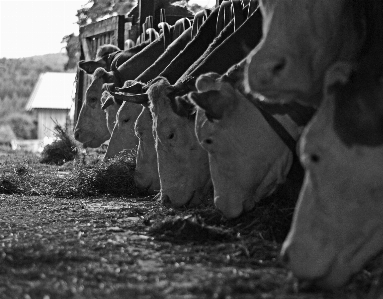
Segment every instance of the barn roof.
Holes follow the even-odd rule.
[[[70,109],[73,104],[73,101],[75,89],[75,81],[76,73],[68,73],[50,72],[40,74],[39,78],[29,99],[27,103],[25,108],[29,111],[33,109],[45,108],[46,109]]]

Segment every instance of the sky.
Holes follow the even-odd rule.
[[[0,58],[17,58],[54,53],[62,52],[65,45],[61,43],[63,37],[72,33],[78,34],[78,29],[76,13],[89,0],[0,0]],[[214,5],[215,0],[191,0],[190,3],[196,3],[210,6]]]

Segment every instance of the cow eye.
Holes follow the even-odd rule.
[[[93,97],[91,99],[90,97],[90,102],[93,103],[97,102],[99,100],[97,98]]]
[[[127,118],[122,121],[125,123],[129,122],[129,120],[131,119]]]
[[[170,133],[168,137],[168,139],[173,139],[174,137],[174,133]]]

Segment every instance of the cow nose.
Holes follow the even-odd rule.
[[[164,206],[169,208],[169,206],[170,208],[172,204],[170,199],[168,195],[164,194],[162,194],[161,199],[161,201]]]
[[[144,189],[148,188],[149,182],[148,183],[146,179],[145,181],[144,175],[140,172],[137,172],[137,169],[134,175],[134,179],[136,186],[140,189]]]
[[[80,136],[80,130],[76,130],[74,133],[74,136],[76,140],[78,140]]]
[[[290,263],[290,257],[288,248],[283,249],[280,255],[282,263],[286,266]]]
[[[275,79],[279,77],[285,68],[286,66],[286,59],[284,58],[277,58],[279,59],[274,59],[263,63],[260,67],[259,73],[260,77],[260,80],[262,85],[266,85],[272,83]]]
[[[256,92],[258,87],[263,87],[271,85],[277,83],[278,79],[282,77],[285,72],[287,68],[288,62],[286,57],[273,57],[268,59],[252,59],[249,64],[248,69],[249,82],[252,89]]]

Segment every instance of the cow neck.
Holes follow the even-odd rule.
[[[115,77],[115,82],[113,82],[113,87],[119,86],[123,86],[125,80],[124,80],[122,75],[121,74],[118,70],[119,69],[115,69],[111,71],[113,75],[114,79]]]
[[[135,80],[146,83],[150,82],[154,78],[160,74],[171,62],[186,46],[190,42],[191,38],[191,27],[190,27],[181,34],[177,39],[166,48],[163,54],[155,61],[153,65],[148,68],[138,76]]]
[[[253,104],[258,110],[262,115],[266,121],[275,132],[281,139],[289,149],[293,155],[293,159],[291,167],[288,174],[287,173],[287,178],[291,179],[292,181],[301,182],[304,174],[304,170],[300,162],[296,149],[297,142],[286,129],[270,112],[266,110],[264,106],[260,101],[256,100],[250,95],[245,95],[249,102]],[[310,112],[311,117],[314,114]]]
[[[242,78],[242,68],[243,62],[250,50],[248,49],[253,49],[259,42],[262,36],[262,18],[260,10],[258,8],[233,34],[228,34],[231,29],[229,26],[234,26],[234,22],[229,23],[221,34],[225,37],[223,41],[215,39],[216,45],[208,49],[203,56],[202,59],[193,64],[175,84],[179,83],[189,87],[189,91],[194,90],[195,83],[198,77],[203,74],[209,72],[214,72],[221,74],[228,70],[235,68],[235,70],[240,69],[240,74]],[[231,55],[226,55],[231,50]],[[226,57],[223,62],[221,57]]]
[[[225,75],[221,76],[221,81],[230,83],[233,87],[238,89],[262,114],[269,124],[291,150],[295,153],[296,143],[295,139],[291,135],[277,119],[272,115],[287,115],[299,126],[304,126],[309,122],[316,111],[316,109],[308,106],[304,106],[295,102],[283,104],[279,103],[270,103],[262,102],[250,95],[244,92],[243,86],[237,82],[242,82],[243,64],[241,63],[232,67]]]
[[[179,53],[165,69],[158,75],[168,79],[169,83],[174,84],[187,70],[205,51],[214,39],[216,30],[216,23],[218,15],[219,7],[216,7],[212,12],[207,19],[201,26],[199,30],[197,35],[188,44],[183,51]]]
[[[267,122],[291,151],[295,156],[296,154],[296,144],[297,142],[285,128],[275,117],[263,107],[259,101],[254,101],[254,100],[251,95],[246,95],[246,97],[249,101],[249,102],[253,104],[262,115]]]

